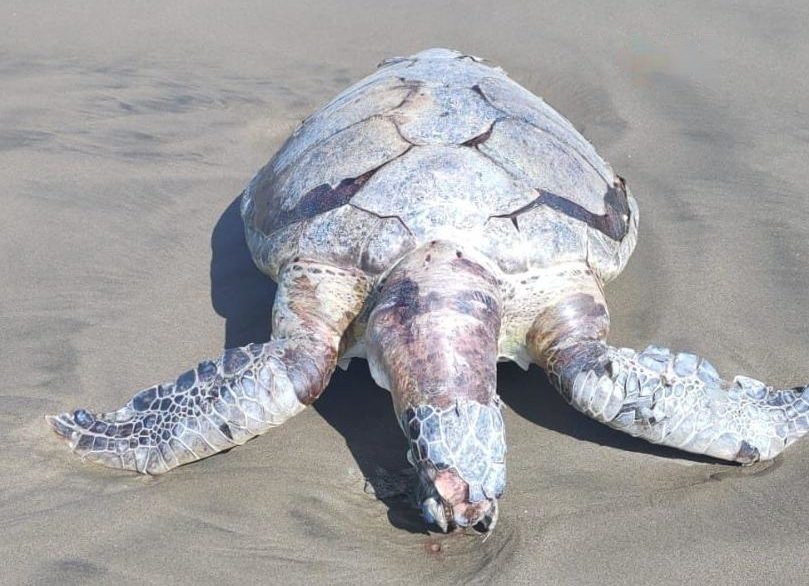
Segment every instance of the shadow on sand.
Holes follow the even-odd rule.
[[[362,473],[380,494],[375,482],[382,478],[381,472],[389,470],[394,477],[409,466],[405,457],[406,443],[396,421],[389,395],[374,384],[364,361],[354,360],[349,372],[337,371],[327,389],[313,407],[343,437]],[[269,340],[271,307],[276,289],[275,284],[255,267],[247,247],[237,197],[222,214],[212,233],[211,297],[214,310],[226,320],[224,347],[240,346]],[[707,463],[720,463],[715,460],[648,443],[611,429],[580,414],[566,404],[540,369],[532,367],[527,374],[514,364],[501,364],[498,370],[498,388],[505,403],[518,414],[541,426],[586,441],[630,451]],[[410,531],[424,533],[424,526],[410,500],[401,496],[378,496],[389,508],[388,516],[394,526]]]

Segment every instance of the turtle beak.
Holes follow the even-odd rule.
[[[435,525],[445,533],[454,528],[463,528],[470,527],[479,533],[488,534],[493,530],[498,518],[498,504],[496,498],[490,498],[475,502],[469,502],[469,493],[467,485],[463,483],[464,491],[446,492],[446,478],[429,479],[433,475],[422,474],[420,485],[421,512],[426,523]],[[458,481],[453,473],[453,480]]]
[[[469,486],[456,471],[449,469],[438,471],[429,463],[418,463],[417,467],[419,472],[418,500],[421,504],[421,513],[426,523],[436,525],[445,533],[454,528],[463,528],[470,527],[480,533],[490,533],[496,524],[498,516],[498,504],[496,498],[485,498],[470,500],[470,491]]]
[[[453,507],[440,497],[427,497],[421,504],[422,515],[426,523],[435,525],[440,528],[442,532],[446,533],[455,528],[471,527],[474,531],[487,537],[495,528],[499,514],[498,504],[496,498],[489,501],[489,505],[485,513],[477,519],[469,517],[472,510],[480,509],[480,504],[472,505],[461,504],[460,506]]]

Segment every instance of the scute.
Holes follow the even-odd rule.
[[[297,255],[297,244],[303,229],[303,223],[298,223],[278,229],[268,235],[254,228],[247,217],[250,200],[246,196],[250,193],[246,190],[243,196],[243,214],[245,218],[245,234],[247,243],[254,261],[258,268],[273,279],[277,278],[283,264]]]
[[[413,81],[436,86],[443,85],[471,88],[486,77],[492,75],[505,76],[502,69],[487,64],[477,57],[469,56],[457,51],[444,49],[429,49],[406,58],[399,58],[383,63],[378,71],[368,79],[378,79],[389,76],[395,76],[404,80]],[[458,62],[463,63],[463,67],[458,67]]]
[[[581,222],[560,215],[549,207],[539,206],[517,216],[517,220],[520,233],[528,244],[527,253],[528,261],[531,267],[547,267],[559,262],[574,261],[581,261],[587,259],[588,232],[583,227]]]
[[[413,149],[404,156],[392,162],[376,173],[352,200],[353,204],[379,215],[400,217],[414,235],[420,239],[436,238],[446,236],[448,232],[478,230],[489,216],[505,213],[528,203],[536,197],[536,193],[510,176],[506,172],[471,148],[429,145]]]
[[[339,132],[353,125],[373,117],[381,115],[395,108],[403,102],[416,86],[403,81],[395,76],[385,76],[372,83],[365,79],[345,90],[325,106],[306,119],[280,149],[271,163],[272,173],[277,174],[282,172],[296,161],[305,151],[318,143],[328,139]]]
[[[587,232],[588,247],[587,256],[588,264],[597,272],[604,282],[609,282],[620,274],[632,253],[636,244],[639,216],[639,212],[636,201],[630,196],[627,201],[629,209],[629,225],[626,235],[620,242],[616,242],[594,228],[588,227]]]
[[[612,170],[596,152],[594,148],[573,126],[569,121],[548,105],[540,98],[504,75],[487,77],[479,82],[476,87],[491,105],[513,118],[524,120],[538,129],[553,136],[561,142],[573,148],[610,184],[614,178]]]
[[[282,210],[291,210],[300,203],[305,194],[319,185],[324,184],[335,186],[345,179],[359,176],[378,167],[405,152],[411,146],[400,137],[394,124],[388,119],[373,117],[350,127],[322,142],[302,156],[295,168],[297,172],[285,173],[277,186],[278,191],[284,195],[280,206]]]
[[[587,260],[589,238],[594,237],[575,220],[563,216],[544,206],[538,206],[512,217],[493,217],[488,220],[484,228],[480,239],[476,240],[476,248],[485,255],[494,260],[503,271],[508,274],[523,272],[530,269],[546,268],[556,263]]]
[[[282,228],[269,235],[257,235],[248,229],[248,242],[253,242],[253,257],[259,268],[271,277],[276,278],[282,266],[296,257],[320,259],[342,267],[358,266],[368,273],[374,275],[383,272],[409,250],[416,246],[415,240],[401,221],[395,218],[381,218],[351,205],[345,205],[309,219]]]
[[[342,206],[306,221],[298,241],[298,254],[305,258],[315,258],[327,260],[338,266],[350,267],[359,266],[365,240],[368,234],[376,230],[380,221],[377,217],[348,206]]]
[[[485,224],[478,242],[477,247],[484,255],[495,260],[501,269],[506,273],[515,273],[527,271],[528,266],[527,245],[523,236],[517,228],[511,218],[497,217],[491,217]]]
[[[430,144],[459,145],[486,132],[494,121],[501,115],[476,93],[470,89],[447,86],[431,86],[423,85],[409,96],[402,105],[391,112],[391,116],[396,122],[400,132],[411,143],[421,145]]]
[[[258,179],[251,186],[255,207],[255,219],[257,228],[268,234],[285,225],[311,217],[347,203],[361,185],[352,186],[351,181],[360,178],[360,184],[365,181],[361,177],[403,154],[411,145],[402,139],[392,121],[377,116],[353,125],[316,144],[299,158],[298,162],[282,173],[261,172]]]
[[[495,124],[488,139],[478,146],[479,150],[499,165],[535,189],[543,189],[565,198],[596,214],[605,214],[604,196],[609,186],[593,167],[574,150],[554,136],[518,119],[505,119]]]
[[[416,240],[400,219],[396,218],[386,218],[380,219],[377,229],[368,236],[363,248],[361,263],[362,269],[371,274],[378,274],[383,272],[408,251],[416,246]]]

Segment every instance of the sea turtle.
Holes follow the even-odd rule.
[[[722,380],[713,366],[697,356],[651,345],[641,353],[605,342],[610,322],[602,287],[622,271],[636,244],[638,209],[624,182],[565,118],[498,69],[475,57],[442,48],[382,62],[376,72],[351,87],[306,120],[244,190],[241,203],[247,242],[258,267],[278,282],[270,341],[226,350],[219,359],[203,362],[171,382],[142,390],[118,411],[94,415],[83,409],[47,418],[55,430],[85,460],[155,475],[243,443],[300,412],[323,392],[336,366],[356,357],[366,357],[375,382],[391,392],[398,421],[409,442],[408,458],[418,473],[421,508],[425,520],[441,526],[493,528],[506,479],[504,426],[495,382],[498,360],[543,366],[556,388],[573,407],[600,422],[649,441],[744,464],[772,458],[809,430],[809,397],[804,390],[776,390],[748,377]]]

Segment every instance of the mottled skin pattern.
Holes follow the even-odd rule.
[[[368,358],[375,381],[392,392],[397,416],[410,441],[409,459],[420,471],[425,517],[446,529],[448,521],[465,527],[486,516],[496,520],[496,499],[502,494],[505,484],[505,444],[502,419],[496,394],[496,368],[501,310],[500,293],[497,281],[483,266],[466,258],[460,248],[447,242],[434,241],[402,260],[379,286],[380,290],[367,327]],[[442,515],[444,502],[447,506],[447,516]]]
[[[569,404],[598,421],[650,441],[741,463],[771,458],[809,430],[809,399],[804,390],[777,390],[743,376],[726,383],[705,359],[652,346],[640,353],[607,345],[609,318],[602,287],[621,272],[636,246],[638,206],[624,183],[567,120],[496,67],[455,51],[433,49],[405,58],[391,59],[308,118],[244,190],[242,208],[247,241],[257,266],[279,283],[270,342],[231,349],[171,382],[141,391],[119,411],[94,415],[83,409],[48,418],[54,429],[80,456],[109,466],[156,474],[240,444],[293,416],[321,395],[337,363],[367,357],[374,379],[391,393],[398,420],[409,442],[409,459],[419,472],[423,517],[445,530],[452,526],[492,529],[498,516],[497,500],[505,488],[505,434],[496,391],[496,363],[501,360],[540,364]]]
[[[289,264],[281,274],[273,316],[273,339],[267,343],[229,349],[216,361],[206,361],[170,382],[139,391],[123,408],[113,412],[93,415],[84,410],[48,418],[55,430],[70,442],[71,448],[86,459],[109,466],[157,474],[241,444],[283,422],[313,402],[324,390],[335,367],[342,334],[362,307],[368,290],[368,279],[360,271],[339,269],[311,261],[297,261]]]

